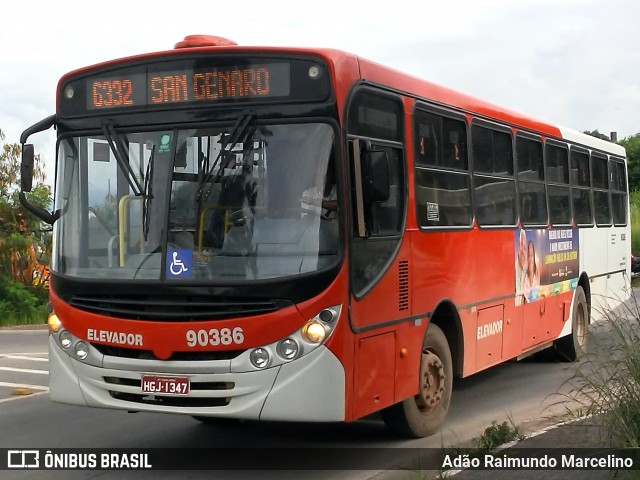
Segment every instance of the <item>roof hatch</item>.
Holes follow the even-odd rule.
[[[174,48],[177,49],[183,48],[202,47],[229,46],[233,46],[237,45],[237,42],[221,37],[209,35],[188,35],[181,41],[175,44]]]

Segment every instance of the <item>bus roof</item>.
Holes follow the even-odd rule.
[[[247,46],[239,46],[232,41],[223,38],[203,35],[186,36],[184,41],[177,43],[175,49],[137,55],[108,61],[81,68],[68,73],[61,78],[58,88],[70,77],[85,73],[95,69],[105,68],[121,62],[149,60],[159,57],[182,55],[191,55],[195,53],[275,53],[302,54],[320,57],[327,61],[338,79],[353,76],[370,83],[379,85],[430,103],[480,117],[486,120],[502,122],[519,129],[523,129],[549,137],[553,137],[594,149],[624,157],[625,149],[620,145],[591,136],[575,130],[535,119],[529,116],[510,110],[480,99],[428,81],[395,69],[341,50],[321,48]],[[346,85],[348,90],[352,85]]]
[[[382,84],[414,96],[418,96],[446,108],[452,108],[482,117],[487,120],[500,121],[516,127],[558,138],[590,148],[625,157],[625,149],[621,145],[600,139],[573,129],[538,120],[523,114],[485,101],[480,99],[379,64],[358,56],[362,78],[372,82]]]

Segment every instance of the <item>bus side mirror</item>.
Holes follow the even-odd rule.
[[[364,172],[363,178],[365,203],[369,204],[387,201],[390,195],[389,163],[386,152],[382,150],[367,150],[364,156],[363,168]]]
[[[33,144],[24,144],[22,147],[22,155],[20,172],[21,176],[21,192],[31,192],[32,186],[35,156],[34,153],[34,148]]]

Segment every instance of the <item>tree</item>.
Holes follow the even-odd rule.
[[[628,176],[629,192],[640,190],[640,133],[627,137],[617,142],[626,149],[628,168]],[[583,133],[608,141],[610,141],[609,137],[600,133],[597,129],[592,131],[584,131]]]
[[[606,135],[601,133],[600,133],[597,128],[596,130],[590,131],[583,131],[583,133],[606,141],[610,141],[610,137]]]
[[[619,142],[626,150],[628,165],[628,170],[629,192],[640,190],[640,133],[636,134],[625,138]]]
[[[5,143],[5,134],[0,129],[0,141],[3,145],[0,149],[0,272],[10,277],[12,262],[22,258],[27,258],[27,251],[32,244],[34,234],[39,235],[42,231],[42,222],[19,203],[21,145],[14,143]],[[51,188],[44,183],[45,178],[43,166],[40,157],[36,155],[34,170],[34,178],[37,182],[31,193],[27,194],[31,202],[43,208],[49,208],[51,204]],[[43,245],[45,250],[50,250],[50,245]],[[30,282],[31,278],[24,280]]]

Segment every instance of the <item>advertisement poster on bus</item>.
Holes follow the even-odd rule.
[[[579,273],[579,237],[577,228],[566,227],[549,229],[518,229],[515,233],[515,277],[516,303],[520,303],[523,298],[525,302],[532,302],[544,297],[570,291],[576,289]]]

